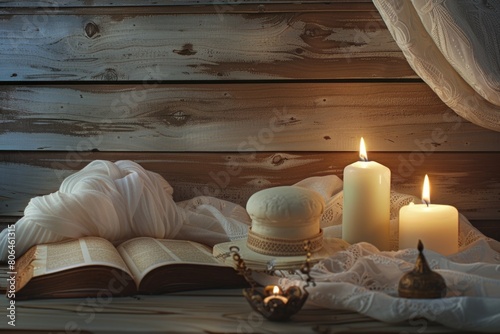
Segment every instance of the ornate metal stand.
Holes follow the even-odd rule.
[[[273,321],[286,321],[302,308],[308,297],[307,288],[311,285],[315,285],[314,281],[310,275],[310,262],[311,254],[309,251],[310,247],[310,243],[306,242],[304,246],[304,251],[306,254],[306,259],[300,270],[301,273],[306,275],[306,283],[302,288],[299,286],[292,286],[284,291],[279,286],[269,286],[263,287],[259,286],[252,277],[252,270],[246,266],[244,261],[239,254],[237,249],[231,249],[234,261],[237,263],[237,269],[245,278],[249,283],[251,287],[243,290],[243,294],[253,309],[261,314],[267,319]]]

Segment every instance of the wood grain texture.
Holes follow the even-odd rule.
[[[4,160],[0,165],[0,175],[4,176],[0,190],[0,214],[5,215],[20,215],[31,197],[56,191],[64,178],[76,170],[83,168],[89,162],[96,159],[114,160],[129,159],[140,163],[144,168],[161,174],[174,188],[174,200],[179,201],[202,195],[214,196],[244,205],[249,196],[257,190],[274,186],[293,184],[309,176],[336,175],[342,178],[344,167],[358,159],[357,152],[333,152],[327,153],[315,152],[276,152],[247,154],[229,153],[155,153],[149,152],[139,153],[125,152],[121,153],[61,152],[48,153],[44,152],[13,152],[3,154]],[[404,152],[375,152],[370,159],[380,162],[392,170],[392,190],[419,197],[425,173],[429,174],[432,186],[431,199],[433,203],[449,204],[454,206],[469,219],[498,219],[500,212],[500,177],[496,165],[491,162],[500,160],[500,153],[434,153],[428,156],[423,155],[410,155]]]
[[[53,3],[30,1],[12,8],[9,1],[0,3],[0,82],[0,126],[1,215],[19,215],[31,197],[55,191],[64,177],[96,158],[137,160],[163,175],[175,186],[177,201],[201,194],[213,195],[243,204],[251,193],[264,187],[294,183],[308,175],[342,174],[343,167],[355,160],[359,137],[366,137],[370,159],[380,159],[393,170],[394,187],[404,192],[419,195],[423,173],[430,173],[437,187],[436,202],[454,204],[471,219],[496,219],[500,218],[498,177],[491,162],[498,158],[500,134],[471,125],[451,112],[424,83],[418,81],[384,25],[373,4],[362,1],[346,1],[297,3],[244,1],[233,4],[206,1],[195,7],[189,0],[156,3],[85,1],[74,0],[48,8]]]
[[[251,84],[162,84],[148,83],[139,85],[3,86],[0,92],[0,150],[117,151],[225,151],[232,152],[285,150],[290,151],[351,151],[359,149],[359,137],[364,136],[370,151],[422,151],[426,153],[441,151],[499,151],[500,133],[481,128],[459,117],[451,110],[423,83],[273,83]]]
[[[117,298],[75,299],[31,300],[16,303],[18,318],[16,325],[16,332],[36,334],[65,333],[71,324],[72,331],[80,333],[231,333],[281,333],[285,334],[342,333],[411,333],[425,327],[425,333],[452,333],[451,329],[422,319],[417,322],[413,320],[397,324],[387,324],[353,312],[305,307],[293,317],[290,322],[274,322],[265,320],[261,315],[253,311],[241,294],[241,289],[234,290],[208,290],[153,296],[140,296]],[[12,331],[5,321],[0,323],[0,331]],[[8,299],[1,298],[0,307],[7,307]]]
[[[93,13],[78,12],[89,9],[73,9],[68,13],[24,13],[0,15],[0,35],[2,39],[0,46],[0,81],[47,81],[200,80],[240,80],[366,78],[416,78],[373,5],[370,11],[347,10],[343,4],[337,12],[332,4],[330,11],[299,12],[289,5],[281,9],[288,11],[239,14],[231,10],[222,13],[200,14],[158,13],[156,8],[133,7],[98,9]]]
[[[0,0],[0,230],[18,219],[31,198],[56,191],[63,180],[95,159],[117,160],[130,159],[163,176],[174,188],[174,200],[180,201],[200,195],[214,196],[244,205],[253,192],[273,186],[293,184],[309,176],[342,175],[344,167],[358,159],[356,152],[361,135],[367,140],[369,158],[392,169],[392,190],[419,196],[425,172],[430,175],[432,187],[431,202],[453,205],[486,235],[498,239],[500,228],[500,177],[497,166],[500,159],[500,134],[472,125],[449,110],[413,72],[387,30],[371,0],[300,1],[296,0],[112,0],[28,0],[22,1]],[[75,299],[16,302],[16,333],[108,332],[301,333],[400,333],[404,332],[449,333],[453,330],[422,320],[390,325],[351,312],[304,308],[290,323],[269,323],[250,310],[239,291],[199,291],[191,293],[92,300]],[[12,332],[5,320],[0,323],[0,332]],[[8,299],[0,299],[0,307],[6,307]],[[0,274],[5,289],[5,269]]]
[[[79,13],[122,14],[129,9],[136,13],[166,13],[173,14],[197,13],[222,15],[229,13],[259,13],[296,12],[301,13],[306,12],[333,11],[376,11],[371,0],[332,0],[328,1],[312,0],[303,1],[299,0],[184,0],[153,1],[121,0],[112,2],[104,0],[91,1],[83,0],[71,0],[62,2],[30,0],[20,2],[18,1],[2,0],[0,4],[0,14],[23,14],[27,12],[37,14],[46,14]]]
[[[273,4],[283,4],[304,5],[305,0],[170,0],[166,1],[148,0],[120,0],[116,1],[102,0],[95,0],[91,1],[85,0],[67,0],[63,2],[59,2],[48,0],[30,0],[18,1],[2,0],[0,3],[0,7],[48,8],[46,9],[73,7],[80,7],[84,6],[91,7],[109,7],[132,6],[154,6],[158,7],[169,6],[225,6],[222,8],[237,8],[241,5],[250,4],[268,5]],[[307,5],[322,4],[332,4],[347,3],[351,4],[364,3],[371,3],[371,0],[307,0]]]

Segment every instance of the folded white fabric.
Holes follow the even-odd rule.
[[[20,256],[33,245],[60,241],[65,239],[89,236],[99,236],[116,243],[135,237],[144,236],[159,238],[179,238],[195,240],[211,245],[246,235],[247,225],[250,221],[243,208],[232,203],[212,198],[199,197],[182,203],[175,203],[172,197],[173,190],[169,183],[158,174],[144,169],[137,163],[130,161],[119,161],[115,163],[108,161],[96,160],[64,180],[57,192],[31,199],[24,212],[24,216],[15,224],[16,232],[16,255]],[[0,260],[7,261],[7,229],[0,234]]]

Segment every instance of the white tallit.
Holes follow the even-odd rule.
[[[138,236],[146,236],[158,238],[179,238],[195,240],[209,245],[245,236],[249,219],[244,208],[229,202],[207,197],[200,197],[177,205],[172,198],[173,190],[169,183],[158,174],[146,170],[133,161],[119,161],[115,163],[109,161],[97,160],[90,163],[83,169],[65,179],[57,192],[47,195],[33,198],[25,208],[24,215],[15,225],[16,243],[16,255],[21,255],[34,245],[87,236],[99,236],[116,243]],[[0,260],[7,261],[7,229],[0,234]]]

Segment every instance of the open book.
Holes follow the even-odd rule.
[[[160,239],[141,237],[125,241],[115,248],[111,242],[99,237],[86,237],[80,239],[34,246],[16,261],[16,299],[104,296],[123,296],[137,294],[155,294],[200,289],[241,287],[246,285],[244,278],[231,267],[221,263],[212,256],[210,248],[195,242],[182,240]]]

